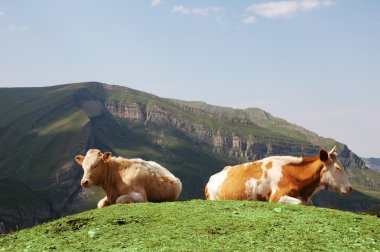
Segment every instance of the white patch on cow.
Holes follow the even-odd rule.
[[[153,161],[146,161],[150,166],[150,168],[152,168],[158,173],[161,175],[175,179],[176,177],[165,168],[163,167],[159,164]]]
[[[282,156],[274,156],[272,157],[268,157],[262,160],[262,162],[267,164],[267,163],[271,162],[273,163],[277,163],[282,166],[284,165],[291,164],[298,164],[302,162],[302,157],[283,156]]]
[[[252,178],[248,180],[247,180],[245,184],[246,187],[251,187],[249,188],[255,189],[257,185],[257,179],[253,178]]]
[[[275,193],[278,188],[278,184],[283,175],[282,170],[283,166],[290,164],[298,164],[302,162],[302,158],[300,157],[284,156],[272,156],[274,157],[269,157],[262,160],[265,165],[272,161],[272,168],[268,169],[267,168],[268,175],[268,179],[270,182],[270,188],[273,194],[274,193]]]
[[[282,170],[282,165],[276,162],[273,162],[272,164],[272,168],[267,170],[268,174],[268,179],[270,182],[270,187],[272,192],[275,193],[278,188],[278,184],[283,175]]]
[[[147,166],[149,171],[159,175],[165,177],[169,179],[174,183],[178,185],[178,192],[176,198],[178,198],[182,190],[182,185],[181,181],[177,178],[168,170],[164,167],[157,163],[153,161],[147,161],[140,159],[130,159],[132,160],[130,161],[139,162],[144,165]]]
[[[246,167],[251,165],[253,162],[249,162],[247,163],[242,164]]]
[[[248,196],[247,200],[255,200],[260,196],[263,198],[267,198],[271,190],[268,179],[263,178],[259,179],[252,178],[246,181],[245,186],[245,190]]]
[[[207,185],[208,192],[209,194],[210,200],[217,200],[219,199],[216,194],[217,191],[219,191],[219,189],[227,177],[227,171],[225,170],[222,171],[210,177],[209,181]]]
[[[128,160],[136,164],[140,164],[145,166],[146,167],[151,171],[162,176],[164,176],[174,180],[175,181],[177,181],[177,178],[168,170],[164,167],[157,163],[153,161],[146,161],[142,159],[138,158],[134,158],[136,159],[130,159]]]
[[[299,199],[295,198],[285,195],[286,196],[282,196],[279,200],[278,202],[285,203],[295,204],[302,205],[303,203],[303,201]]]
[[[269,196],[270,192],[271,192],[271,188],[270,187],[267,178],[266,180],[262,180],[262,183],[259,184],[256,189],[256,193],[262,196],[262,197],[266,197]]]
[[[245,184],[245,190],[248,196],[248,199],[253,200],[254,200],[258,197],[256,197],[257,182],[258,180],[254,178],[250,178],[252,179],[247,180]]]
[[[119,196],[116,200],[117,205],[118,204],[123,203],[134,203],[145,202],[148,200],[140,193],[134,192],[130,192],[130,193]]]

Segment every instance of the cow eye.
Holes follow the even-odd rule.
[[[95,166],[94,164],[92,168],[94,168],[98,167],[98,164],[95,164]]]

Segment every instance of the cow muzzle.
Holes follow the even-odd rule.
[[[346,195],[350,194],[353,190],[352,186],[350,186],[348,187],[341,191],[343,192],[340,192],[344,195]]]
[[[81,186],[84,188],[88,188],[92,185],[91,184],[90,180],[86,179],[82,179],[81,182]]]

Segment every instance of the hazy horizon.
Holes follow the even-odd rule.
[[[380,105],[380,1],[372,0],[361,3],[351,0],[299,0],[279,1],[269,0],[232,2],[228,1],[167,1],[163,0],[95,2],[91,1],[55,1],[38,0],[29,2],[0,1],[0,45],[2,49],[0,60],[0,87],[37,86],[47,86],[88,81],[96,81],[133,88],[163,97],[204,102],[215,105],[238,108],[257,107],[263,109],[273,115],[294,123],[325,137],[333,138],[348,145],[351,150],[363,157],[380,157],[380,115],[379,111]]]

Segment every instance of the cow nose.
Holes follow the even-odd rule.
[[[348,186],[350,187],[346,187],[346,189],[341,193],[345,195],[346,195],[351,193],[353,190],[352,186]]]
[[[88,188],[90,186],[89,181],[90,180],[83,180],[82,178],[81,182],[81,186],[84,188]]]
[[[347,194],[351,193],[353,190],[352,186],[350,186],[349,188],[348,186]]]

